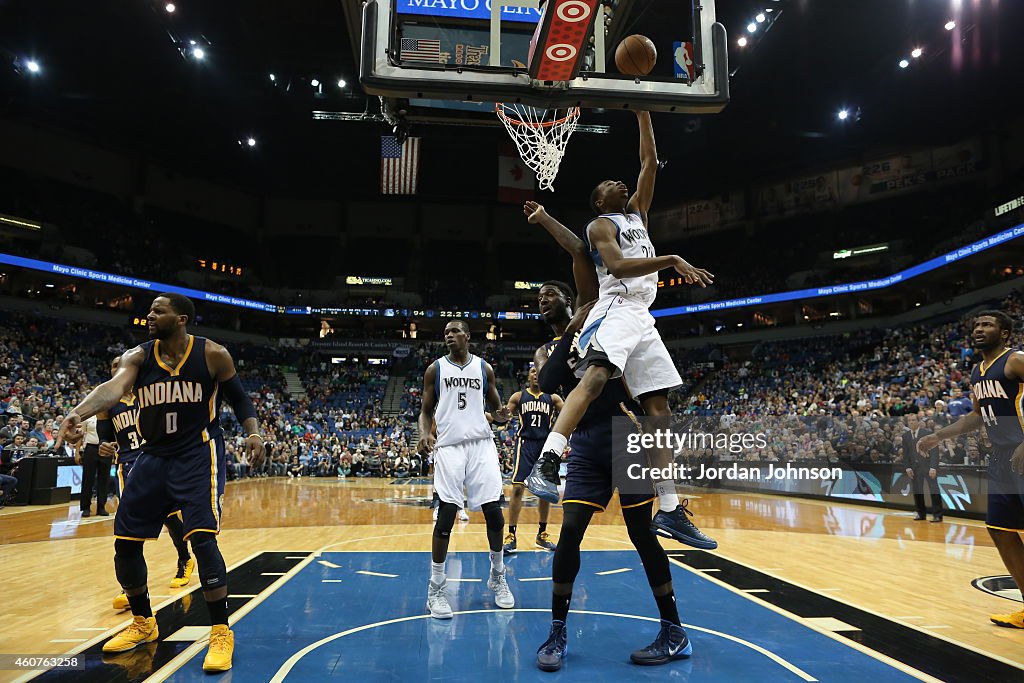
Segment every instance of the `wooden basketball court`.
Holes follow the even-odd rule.
[[[944,523],[914,522],[911,514],[871,507],[762,495],[701,492],[690,497],[699,524],[720,542],[720,550],[708,553],[662,541],[673,558],[673,573],[737,595],[737,616],[765,609],[919,680],[1024,680],[1024,632],[996,627],[988,621],[988,613],[1016,611],[1021,604],[973,587],[972,580],[1006,573],[982,523],[948,517]],[[358,596],[344,589],[356,578],[383,577],[377,603],[405,590],[412,597],[392,614],[376,614],[364,621],[385,623],[425,613],[418,601],[429,574],[428,555],[431,537],[430,486],[373,479],[356,480],[271,478],[228,483],[220,542],[231,575],[232,621],[237,634],[235,677],[252,680],[238,669],[247,657],[242,625],[272,611],[273,597],[304,571],[326,571],[299,607],[284,608],[290,622],[317,621],[312,606],[320,594],[339,611]],[[0,652],[30,654],[84,653],[128,621],[110,605],[118,590],[112,569],[112,516],[79,520],[73,506],[10,508],[0,511],[0,540],[7,576],[0,616]],[[622,565],[598,574],[620,575],[574,599],[573,608],[596,614],[628,593],[629,618],[657,615],[635,553],[600,553],[632,550],[615,501],[607,513],[596,516],[585,543],[581,580],[607,557]],[[135,670],[100,666],[74,672],[49,672],[47,680],[146,680],[190,680],[200,668],[188,653],[203,646],[184,638],[166,664],[152,657]],[[521,552],[508,561],[514,572],[520,562],[515,620],[546,627],[549,584],[543,580],[548,552]],[[163,538],[146,546],[153,606],[181,609],[183,596],[197,589],[198,575],[186,589],[167,589],[176,558],[170,541]],[[474,555],[487,549],[482,516],[472,512],[470,523],[457,523],[451,542],[452,557],[464,557],[468,573]],[[682,621],[699,628],[701,610],[712,609],[699,592],[689,595],[676,579]],[[533,653],[537,645],[527,635],[519,645],[515,671],[534,680]],[[519,526],[520,549],[529,549],[536,530],[536,508],[525,506]],[[245,594],[234,577],[262,562],[261,582]],[[924,667],[921,648],[950,654],[949,670]],[[276,663],[264,669],[267,680],[304,680],[295,672],[282,674]],[[650,623],[621,649],[646,644]],[[1,681],[27,679],[26,671],[0,670]],[[552,508],[551,530],[556,536],[561,512]],[[981,658],[966,669],[965,653],[975,653]],[[803,665],[811,680],[829,680]],[[265,571],[270,561],[284,563],[274,571]],[[584,660],[586,653],[575,649],[571,655]],[[478,600],[470,608],[493,607]],[[282,644],[282,660],[293,653]]]

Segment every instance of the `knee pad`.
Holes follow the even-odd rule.
[[[227,570],[215,536],[208,532],[196,532],[190,537],[192,548],[198,567],[202,586],[204,590],[213,590],[226,585],[227,579]]]
[[[441,501],[438,507],[438,513],[436,522],[434,528],[433,533],[434,537],[445,538],[449,537],[454,524],[459,506],[452,503]]]
[[[123,539],[115,539],[115,554],[114,561],[116,578],[125,591],[145,586],[148,580],[147,569],[143,554],[143,542]]]
[[[503,528],[504,524],[504,518],[500,502],[496,501],[492,501],[481,506],[481,510],[484,514],[486,527],[491,529],[498,528]]]

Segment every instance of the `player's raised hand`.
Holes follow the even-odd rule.
[[[65,442],[73,446],[77,445],[82,441],[84,434],[81,417],[72,411],[62,420],[54,446],[55,450],[60,448]]]
[[[524,203],[523,212],[530,224],[537,224],[543,221],[548,215],[543,205],[533,201],[528,201]]]
[[[426,455],[430,453],[434,450],[436,442],[436,437],[433,433],[421,435],[417,447],[417,452]]]
[[[683,278],[687,284],[697,284],[703,287],[713,284],[715,276],[707,270],[695,267],[690,264],[679,256],[675,256],[674,268]]]

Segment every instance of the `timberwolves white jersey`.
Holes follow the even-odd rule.
[[[658,275],[656,272],[646,276],[622,279],[616,278],[610,273],[590,240],[591,223],[587,229],[587,240],[598,276],[600,298],[622,296],[642,303],[649,307],[656,300]],[[656,254],[647,231],[639,214],[631,213],[627,215],[621,214],[607,214],[600,216],[611,221],[616,226],[616,240],[624,258],[653,258]]]
[[[488,389],[483,359],[470,354],[465,366],[458,365],[446,356],[435,361],[436,374],[435,387],[437,402],[434,416],[437,427],[436,447],[440,447],[458,444],[473,440],[493,438],[491,428],[485,416],[484,405]]]

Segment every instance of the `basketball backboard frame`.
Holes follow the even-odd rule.
[[[718,113],[729,102],[728,40],[725,28],[716,21],[714,0],[701,0],[695,3],[694,40],[695,76],[694,80],[636,77],[597,71],[582,71],[576,78],[566,82],[541,82],[532,80],[526,68],[493,65],[489,62],[481,65],[450,64],[402,61],[396,41],[400,40],[395,0],[369,0],[363,5],[360,65],[360,82],[366,92],[386,97],[484,102],[515,102],[548,109],[571,107],[653,111],[694,114]],[[500,31],[499,7],[491,7],[491,56],[501,49],[495,40]],[[604,50],[597,49],[597,69],[603,65]],[[514,0],[506,5],[522,7],[525,0]],[[594,36],[599,49],[603,46],[603,36]]]

